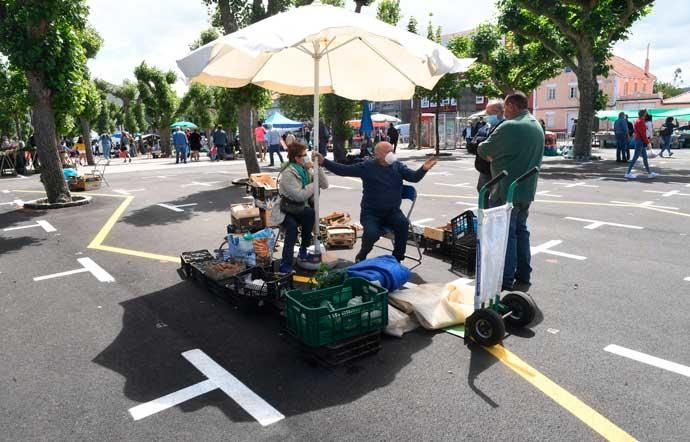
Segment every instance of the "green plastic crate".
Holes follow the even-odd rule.
[[[349,278],[341,285],[314,291],[304,292],[297,290],[290,291],[286,294],[287,304],[287,326],[289,331],[307,346],[316,347],[327,345],[346,339],[363,335],[370,332],[383,330],[388,325],[388,291],[361,278]],[[362,296],[362,303],[357,305],[347,305],[351,298]],[[326,304],[330,303],[332,309]]]

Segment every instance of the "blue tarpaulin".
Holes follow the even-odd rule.
[[[349,277],[360,277],[372,282],[376,281],[390,292],[400,289],[404,284],[408,282],[411,275],[410,270],[398,262],[396,258],[390,255],[386,255],[362,261],[348,268],[347,271]]]
[[[305,125],[298,121],[291,120],[280,113],[276,112],[268,117],[264,122],[264,124],[270,124],[276,128],[301,128]]]
[[[363,111],[362,118],[359,131],[365,134],[370,135],[374,130],[369,103],[367,100],[364,100],[362,105]]]

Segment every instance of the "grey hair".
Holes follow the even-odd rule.
[[[497,106],[502,110],[504,110],[505,105],[504,104],[504,100],[502,99],[493,99],[489,101],[486,106],[487,108],[490,106]]]

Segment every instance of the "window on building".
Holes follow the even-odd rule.
[[[638,84],[636,83],[634,83],[634,92],[637,92],[638,90]]]
[[[448,106],[450,103],[450,98],[446,98],[442,100],[441,105],[444,106]]]
[[[456,106],[457,104],[457,100],[454,98],[453,97],[450,101],[450,105],[452,106]]]
[[[422,108],[426,108],[430,107],[430,104],[428,99],[426,98],[422,98],[421,101],[421,106]]]
[[[572,99],[576,99],[577,97],[577,90],[578,92],[577,86],[570,86],[569,91],[569,98]]]
[[[475,104],[484,104],[484,96],[476,96],[475,99]]]
[[[569,67],[565,67],[564,71],[567,73],[573,72],[571,71],[573,70]]]
[[[629,92],[629,87],[627,81],[624,85],[624,89],[623,96],[627,96]]]
[[[546,120],[545,118],[546,128],[548,129],[553,128],[555,124],[555,114],[551,112],[550,113],[546,113]]]
[[[556,98],[556,88],[554,87],[548,87],[547,90],[547,100],[555,100]]]

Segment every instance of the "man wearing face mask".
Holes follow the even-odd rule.
[[[482,186],[486,184],[491,178],[491,163],[477,154],[477,149],[478,145],[489,137],[504,120],[504,105],[503,100],[492,100],[487,105],[485,111],[487,115],[486,118],[487,125],[481,128],[476,137],[472,140],[471,144],[474,148],[475,158],[475,168],[479,173],[479,177],[476,190],[480,190]]]
[[[363,187],[363,196],[361,202],[361,212],[360,221],[363,227],[362,247],[356,258],[357,262],[364,260],[382,234],[384,226],[393,228],[395,236],[393,256],[400,262],[404,259],[406,248],[409,225],[407,219],[400,209],[403,180],[415,183],[420,181],[425,175],[438,161],[434,158],[430,158],[418,169],[414,171],[398,161],[393,151],[393,146],[387,142],[380,142],[375,146],[373,159],[352,165],[345,165],[326,160],[319,153],[313,154],[325,168],[336,175],[341,176],[358,177],[362,179]]]

